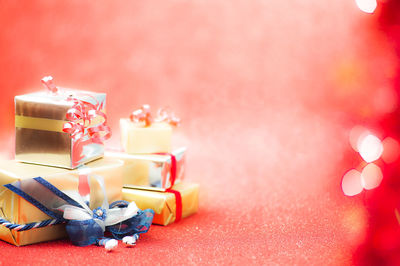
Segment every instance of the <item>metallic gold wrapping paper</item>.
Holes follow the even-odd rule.
[[[116,158],[124,161],[125,165],[124,164],[123,179],[124,185],[128,185],[135,188],[143,188],[157,190],[163,190],[171,185],[170,179],[171,161],[171,157],[167,155],[158,155],[150,154],[146,155],[134,154],[130,154],[118,152],[105,151],[105,158]],[[186,148],[182,147],[173,151],[172,153],[175,157],[177,162],[176,165],[176,175],[175,184],[179,183],[180,181],[184,179],[185,169],[185,156]]]
[[[82,160],[78,162],[73,160],[74,146],[74,141],[69,134],[62,131],[64,123],[66,122],[66,112],[73,106],[73,102],[67,100],[69,96],[92,102],[97,101],[105,106],[106,94],[102,93],[98,93],[68,90],[60,90],[60,94],[54,95],[48,92],[40,92],[22,95],[15,97],[15,113],[16,143],[15,158],[19,161],[66,168],[71,169],[75,168],[83,164],[102,157],[104,152],[104,147],[100,144],[91,143],[83,146]]]
[[[0,216],[5,219],[13,223],[20,224],[24,224],[52,219],[33,205],[4,187],[3,185],[11,183],[20,180],[40,176],[50,182],[61,190],[78,190],[79,175],[82,174],[81,169],[70,170],[52,167],[21,163],[14,161],[0,161]],[[122,199],[122,183],[123,161],[109,158],[110,159],[100,159],[90,163],[85,167],[90,174],[95,174],[103,177],[105,184],[108,201],[111,202]],[[0,239],[1,239],[17,246],[30,244],[62,238],[66,236],[65,225],[58,225],[18,232],[0,225]],[[91,178],[91,186],[90,203],[92,209],[101,205],[104,197],[98,183]]]
[[[123,188],[123,199],[129,201],[134,201],[140,209],[145,209],[149,208],[155,210],[155,215],[153,220],[153,224],[166,225],[173,223],[176,217],[176,212],[175,195],[172,193],[160,192],[142,189]],[[181,182],[173,187],[173,189],[179,191],[182,197],[182,218],[190,216],[198,211],[199,185]]]
[[[171,152],[172,132],[172,128],[169,124],[165,123],[152,123],[149,127],[144,127],[144,123],[136,123],[129,120],[131,119],[120,119],[121,141],[125,152],[132,154],[144,154],[166,152]]]

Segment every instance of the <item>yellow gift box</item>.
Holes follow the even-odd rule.
[[[104,180],[109,203],[122,199],[122,181],[123,161],[116,159],[104,158],[90,163],[80,168],[73,170],[64,169],[31,164],[21,163],[14,161],[0,161],[0,214],[1,218],[15,224],[25,224],[44,221],[52,218],[47,215],[30,203],[16,194],[4,187],[4,185],[20,180],[41,176],[62,191],[73,190],[78,191],[79,175],[85,174],[102,176]],[[8,242],[17,246],[30,244],[62,238],[66,236],[65,226],[61,224],[57,225],[49,226],[21,231],[11,230],[0,224],[0,239]],[[91,209],[101,206],[104,196],[99,184],[91,177],[90,202]]]
[[[157,122],[153,123],[146,127],[144,122],[133,122],[129,119],[120,119],[120,125],[122,146],[127,153],[134,154],[145,154],[152,153],[169,152],[171,151],[172,133],[172,126],[167,123]]]
[[[123,189],[123,199],[129,201],[134,201],[140,209],[153,209],[155,213],[153,224],[166,225],[173,223],[176,218],[176,202],[174,193],[155,191],[143,189],[136,189],[125,186]],[[182,199],[182,218],[187,217],[197,212],[198,210],[199,185],[191,183],[182,183],[177,184],[172,187],[173,190],[180,192]]]
[[[105,151],[105,157],[119,159],[124,161],[123,181],[125,185],[136,186],[139,188],[153,188],[154,190],[167,188],[171,186],[172,159],[171,155],[175,157],[176,161],[175,176],[175,185],[184,179],[185,167],[185,157],[186,147],[181,147],[183,148],[176,149],[169,155],[145,154],[131,154],[120,152]]]

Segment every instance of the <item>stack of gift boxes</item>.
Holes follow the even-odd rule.
[[[133,112],[130,118],[124,118],[120,119],[121,140],[124,152],[106,152],[106,157],[118,159],[124,161],[125,169],[123,176],[123,198],[128,201],[135,201],[137,205],[140,209],[152,209],[156,212],[152,223],[163,225],[167,225],[186,217],[196,212],[198,207],[198,192],[199,188],[197,184],[180,182],[183,180],[185,172],[185,156],[186,148],[182,148],[172,149],[172,139],[173,129],[178,123],[176,118],[165,110],[158,113],[155,117],[151,114],[149,106],[145,105],[143,107]]]
[[[185,172],[185,148],[173,149],[171,143],[172,133],[177,121],[164,110],[153,118],[148,106],[144,106],[129,117],[120,120],[120,126],[122,147],[121,151],[105,151],[103,142],[112,133],[106,123],[106,94],[57,88],[53,84],[50,79],[45,80],[47,89],[41,92],[28,94],[15,97],[15,134],[16,139],[15,160],[0,162],[0,239],[19,246],[62,238],[66,236],[65,224],[58,224],[28,229],[22,231],[18,230],[18,226],[50,220],[47,214],[4,186],[11,183],[40,176],[62,191],[79,191],[83,175],[90,178],[90,196],[88,200],[91,209],[98,208],[106,197],[109,203],[120,200],[134,201],[140,209],[152,209],[155,213],[153,224],[168,225],[196,212],[198,207],[198,184],[182,182]],[[103,192],[92,176],[101,176],[104,181],[106,195]],[[86,118],[81,119],[84,112],[88,112]],[[111,150],[118,150],[115,146]]]

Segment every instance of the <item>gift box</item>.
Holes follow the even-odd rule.
[[[17,161],[67,168],[72,169],[91,161],[102,157],[104,152],[104,147],[102,143],[103,138],[109,135],[109,128],[105,125],[106,121],[105,112],[106,94],[65,89],[60,88],[55,92],[48,92],[46,91],[22,95],[15,97],[15,132],[16,136],[15,157]]]
[[[134,122],[129,119],[120,119],[121,140],[123,149],[126,153],[135,154],[145,154],[152,153],[169,152],[171,151],[172,133],[172,126],[167,123],[153,123],[146,127],[144,122]]]
[[[164,192],[142,189],[136,189],[125,187],[123,189],[123,199],[129,201],[134,201],[140,209],[145,209],[149,208],[154,210],[155,214],[153,221],[154,224],[167,225],[172,223],[178,220],[189,216],[197,212],[198,208],[199,186],[198,184],[193,184],[181,182],[181,183],[174,185],[171,189]]]
[[[168,153],[171,151],[172,133],[172,127],[177,127],[180,123],[180,118],[176,117],[168,108],[160,108],[154,118],[150,110],[150,105],[145,104],[140,108],[132,112],[128,119],[124,118],[120,120],[121,139],[123,147],[126,153],[134,154]]]
[[[2,223],[0,226],[0,239],[1,239],[17,246],[30,244],[62,238],[66,236],[65,227],[63,224],[48,226],[40,228],[34,228],[24,231],[19,231],[5,227],[6,223],[10,223],[20,225],[24,225],[32,223],[44,223],[52,218],[24,199],[3,186],[19,180],[24,180],[39,176],[52,184],[60,190],[66,193],[69,191],[78,191],[79,179],[90,177],[90,205],[91,209],[101,206],[104,198],[103,192],[99,184],[94,180],[95,176],[99,176],[103,177],[106,189],[106,195],[109,203],[118,200],[122,200],[122,179],[123,161],[116,159],[105,158],[90,163],[77,169],[73,170],[31,164],[27,164],[14,161],[0,161],[0,219]]]
[[[171,186],[171,180],[174,179],[174,183],[178,183],[184,179],[185,167],[185,156],[186,148],[182,147],[173,151],[171,154],[163,154],[165,155],[153,154],[142,155],[136,154],[129,154],[121,152],[117,152],[105,151],[105,157],[119,159],[124,161],[123,179],[124,185],[130,185],[131,187],[142,188],[151,188],[155,190],[164,190]]]

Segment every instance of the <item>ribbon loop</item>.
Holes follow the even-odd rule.
[[[147,127],[151,125],[153,121],[150,110],[150,105],[144,104],[146,105],[142,105],[142,107],[132,112],[132,113],[130,116],[131,121],[134,122],[138,123],[139,122],[143,122],[145,123],[145,127]]]
[[[58,94],[58,89],[55,85],[53,81],[53,77],[51,76],[47,76],[43,78],[42,79],[41,81],[47,89],[53,94]]]
[[[76,99],[78,98],[70,98],[74,103],[73,107],[68,110],[66,117],[69,122],[64,124],[63,132],[70,133],[72,138],[81,139],[85,136],[87,136],[90,138],[94,138],[96,143],[101,143],[105,140],[111,137],[111,131],[110,127],[106,125],[107,119],[106,115],[100,109],[101,105],[97,104],[95,105],[87,101]],[[78,137],[75,136],[80,133]],[[103,135],[100,137],[100,133]]]
[[[176,116],[175,115],[169,108],[160,108],[158,112],[158,116],[156,120],[158,122],[165,122],[175,127],[180,125],[181,121],[181,119]]]

